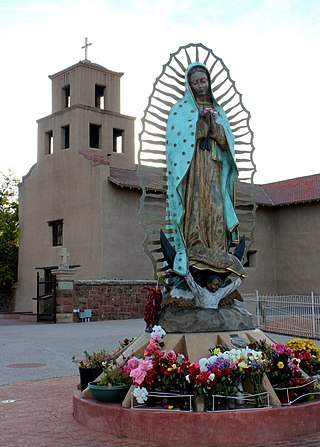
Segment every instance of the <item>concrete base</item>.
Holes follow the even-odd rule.
[[[310,435],[320,431],[320,400],[305,404],[276,408],[205,413],[190,412],[176,412],[152,410],[133,410],[121,407],[121,404],[113,404],[101,403],[91,399],[83,399],[80,391],[74,391],[73,402],[74,416],[77,421],[89,429],[106,433],[119,437],[161,443],[167,446],[196,446],[233,447],[263,445],[267,445],[272,442],[288,441],[297,437]]]

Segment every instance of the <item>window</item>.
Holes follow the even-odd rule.
[[[70,85],[66,85],[68,86],[63,87],[63,104],[65,108],[69,108],[71,104],[70,89]]]
[[[100,85],[95,85],[95,107],[102,109],[105,109],[105,96],[104,98],[105,87]]]
[[[45,154],[48,155],[49,155],[53,153],[53,131],[51,130],[45,133]]]
[[[244,267],[254,267],[256,266],[256,262],[257,250],[248,250],[247,255],[247,260],[244,264]]]
[[[64,149],[68,149],[70,146],[70,126],[68,125],[61,127],[61,148]]]
[[[51,228],[52,226],[52,246],[62,246],[63,244],[63,219],[58,219],[60,220],[56,220],[48,222],[48,224]]]
[[[101,131],[101,127],[100,125],[92,124],[90,122],[89,129],[89,146],[92,148],[100,148],[100,143],[101,137],[100,135]]]
[[[118,153],[124,153],[124,130],[117,129],[113,129],[113,152]]]

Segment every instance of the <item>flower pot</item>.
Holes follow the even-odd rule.
[[[99,382],[90,382],[88,385],[93,397],[97,400],[105,402],[113,403],[122,402],[126,395],[130,387],[130,384],[126,385],[112,386],[103,386],[96,384]]]
[[[91,382],[95,381],[98,377],[103,371],[103,369],[101,368],[83,368],[79,367],[80,381],[80,387],[81,391],[85,390],[88,386],[88,383]]]

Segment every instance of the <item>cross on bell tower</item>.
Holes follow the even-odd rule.
[[[92,43],[88,43],[88,39],[86,36],[85,41],[85,45],[81,47],[83,48],[81,49],[85,49],[85,60],[89,60],[87,58],[88,48],[91,44],[92,46]]]

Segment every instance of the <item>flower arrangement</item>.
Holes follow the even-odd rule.
[[[320,374],[320,351],[315,343],[307,339],[300,339],[296,338],[291,340],[285,344],[292,349],[296,358],[300,360],[299,367],[306,373],[311,376]]]
[[[296,377],[301,377],[302,372],[299,367],[300,360],[296,358],[293,350],[284,344],[279,343],[268,345],[265,340],[261,340],[250,345],[256,349],[260,349],[263,353],[265,357],[267,365],[266,369],[266,373],[272,385],[278,385],[287,382]]]
[[[242,377],[251,379],[260,385],[265,369],[265,363],[262,353],[249,348],[243,349],[228,349],[222,346],[217,346],[209,349],[211,356],[207,358],[202,358],[197,362],[190,362],[184,355],[171,350],[162,350],[165,331],[159,326],[154,326],[149,343],[145,349],[143,358],[132,357],[127,360],[124,370],[129,376],[136,387],[133,393],[139,403],[145,403],[148,398],[148,392],[157,389],[164,391],[177,391],[183,394],[189,393],[198,396],[204,395],[208,399],[214,394],[235,395],[239,390],[239,382]],[[259,386],[256,392],[262,391]]]
[[[266,369],[266,362],[262,352],[248,348],[242,349],[229,349],[219,346],[208,349],[212,355],[208,358],[203,358],[196,362],[190,365],[187,379],[189,383],[193,384],[196,396],[204,394],[207,398],[217,395],[233,396],[241,392],[246,381],[252,385],[252,392],[255,394],[262,392],[262,381],[263,375]],[[262,405],[262,402],[256,401],[257,405]]]
[[[239,371],[236,364],[231,357],[230,351],[220,352],[208,358],[202,358],[197,362],[191,363],[188,369],[189,374],[186,378],[189,383],[193,385],[194,391],[196,395],[201,395],[203,394],[208,397],[212,396],[214,394],[220,394],[231,395],[238,391]]]
[[[186,379],[187,371],[190,362],[183,354],[179,354],[172,350],[162,350],[163,342],[163,338],[166,332],[159,326],[154,326],[152,331],[150,340],[144,352],[144,358],[140,359],[133,357],[128,360],[123,370],[128,374],[132,381],[137,387],[134,391],[134,395],[139,403],[145,402],[148,397],[148,390],[159,388],[163,391],[168,391],[173,389],[181,391],[185,390],[187,383]]]
[[[292,380],[290,379],[301,377],[302,372],[299,367],[300,360],[296,358],[292,349],[284,344],[280,343],[271,344],[269,352],[269,364],[267,374],[272,385],[286,384]]]

